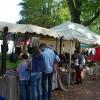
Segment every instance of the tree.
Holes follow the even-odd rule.
[[[54,0],[38,0],[39,2],[37,7],[37,3],[35,6],[34,0],[23,0],[20,4],[21,7],[22,5],[22,11],[20,13],[22,17],[18,22],[19,23],[26,23],[24,24],[28,23],[37,25],[48,28],[52,27],[61,23],[66,20],[70,18],[70,15],[68,9],[64,4],[63,2],[59,0],[60,1]]]
[[[89,26],[93,30],[99,33],[100,31],[100,17],[99,19],[100,13],[100,0],[66,0],[70,11],[71,17],[71,21],[77,23],[82,24],[86,26]],[[96,30],[97,29],[99,30]]]
[[[70,10],[71,16],[71,21],[78,23],[81,23],[81,18],[85,18],[84,19],[84,20],[83,24],[87,26],[91,24],[98,16],[99,18],[100,10],[100,5],[99,7],[100,1],[98,0],[66,0]],[[81,16],[82,14],[82,17]]]
[[[99,3],[100,5],[100,0],[37,0],[22,0],[22,3],[21,1],[20,6],[22,6],[22,11],[20,13],[22,17],[18,22],[19,23],[28,23],[33,24],[44,27],[49,28],[62,23],[65,21],[70,20],[73,22],[77,23],[82,24],[89,27],[89,28],[95,32],[100,33],[100,17],[99,19],[100,12],[100,8]]]
[[[99,34],[100,34],[100,17],[98,18],[90,25],[89,26],[91,30]]]
[[[39,6],[39,4],[40,6],[42,2],[40,1],[42,0],[22,0],[22,2],[18,5],[22,7],[22,10],[20,11],[21,19],[16,23],[24,23],[24,24],[28,23],[32,21],[33,16],[37,10]],[[37,4],[37,2],[38,2],[38,3]]]

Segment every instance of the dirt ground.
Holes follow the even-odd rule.
[[[83,80],[82,84],[75,84],[71,85],[70,89],[67,90],[69,91],[63,91],[57,90],[53,91],[52,98],[52,100],[100,100],[100,77],[98,80],[94,80],[90,78],[92,77],[88,77],[88,78]]]

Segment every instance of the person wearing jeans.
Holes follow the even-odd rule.
[[[57,60],[56,59],[57,56],[56,55],[54,52],[55,51],[51,48],[46,46],[46,44],[42,43],[41,45],[40,43],[40,48],[42,52],[43,57],[45,65],[44,64],[44,68],[42,76],[42,100],[51,100],[51,96],[52,86],[52,80],[54,68],[54,65]]]
[[[30,89],[29,85],[30,75],[30,62],[28,60],[28,55],[26,54],[22,54],[22,61],[18,66],[17,70],[19,78],[20,94],[20,100],[30,100]]]
[[[52,81],[53,73],[48,74],[44,73],[41,75],[43,75],[42,79],[43,93],[43,100],[50,100],[51,96],[52,86]],[[48,89],[47,91],[47,86],[48,84]],[[47,83],[47,82],[48,82],[49,83]]]
[[[22,80],[19,81],[20,89],[20,100],[29,100],[30,96],[30,93],[29,84],[30,86],[29,81],[25,80],[20,81]]]
[[[42,55],[39,49],[40,48],[36,46],[34,47],[33,48],[32,62],[32,66],[31,79],[31,100],[42,100],[42,95],[41,91],[42,91],[41,85],[42,83],[41,82],[42,78],[42,74],[44,67],[44,60]]]
[[[41,90],[42,92],[41,88],[41,84],[42,76],[42,72],[38,73],[34,73],[33,76],[31,73],[31,94],[32,92],[31,96],[31,100],[42,100],[42,95]]]

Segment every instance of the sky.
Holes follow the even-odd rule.
[[[16,23],[20,18],[20,14],[19,13],[21,9],[21,7],[17,5],[22,1],[20,0],[0,0],[0,21],[5,22]]]

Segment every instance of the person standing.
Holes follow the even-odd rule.
[[[28,60],[28,56],[25,52],[25,54],[22,54],[21,59],[22,57],[22,60],[20,64],[18,66],[17,71],[19,79],[20,93],[20,100],[30,100],[30,89],[29,85],[30,75],[30,62]]]
[[[42,82],[41,84],[42,76],[42,72],[44,68],[44,60],[39,48],[40,47],[34,46],[36,47],[33,47],[32,61],[32,65],[31,80],[31,100],[42,100],[42,95],[41,90],[42,92],[41,86]]]
[[[77,50],[76,57],[76,84],[82,83],[82,78],[81,73],[83,69],[83,55],[81,50]]]
[[[54,67],[55,62],[57,62],[56,55],[53,50],[53,49],[46,46],[47,45],[43,43],[41,44],[40,45],[40,49],[41,49],[44,60],[45,65],[44,68],[42,76],[42,90],[43,88],[42,94],[43,92],[42,96],[43,96],[42,100],[51,100],[51,96],[52,86],[52,79],[53,75]]]

